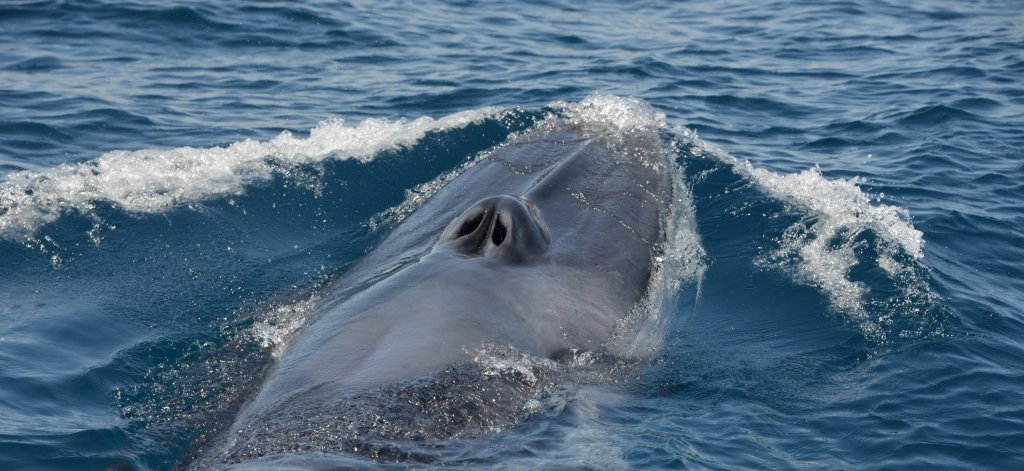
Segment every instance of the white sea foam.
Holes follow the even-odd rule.
[[[298,138],[286,131],[270,141],[245,140],[223,147],[199,148],[185,147],[167,150],[113,151],[86,162],[62,165],[42,171],[19,171],[10,173],[0,184],[0,237],[11,239],[28,238],[42,226],[69,212],[89,214],[98,202],[105,202],[126,211],[137,213],[158,213],[176,206],[221,196],[242,193],[249,183],[270,179],[276,172],[286,172],[294,167],[330,159],[356,159],[367,163],[383,151],[413,145],[429,132],[461,128],[501,114],[502,109],[490,107],[453,114],[439,119],[424,117],[412,120],[367,119],[355,125],[348,125],[341,119],[328,120],[313,128],[308,138]]]
[[[799,281],[818,288],[827,295],[834,309],[846,313],[867,337],[884,343],[891,334],[903,335],[908,332],[891,332],[888,327],[897,323],[893,312],[877,312],[869,306],[881,303],[866,301],[870,291],[864,284],[851,279],[850,272],[858,263],[858,235],[869,230],[877,236],[878,266],[892,277],[905,301],[887,300],[884,304],[891,308],[918,302],[930,303],[934,301],[926,280],[914,266],[923,258],[923,233],[912,226],[909,213],[904,208],[872,202],[872,198],[859,187],[865,182],[859,177],[848,179],[826,179],[817,167],[792,174],[782,174],[759,168],[699,139],[692,131],[683,129],[679,131],[705,152],[731,165],[742,176],[770,195],[807,213],[810,219],[796,223],[787,229],[780,239],[778,248],[764,255],[760,263],[765,266],[792,267]],[[918,308],[910,308],[907,313],[920,313]],[[910,258],[898,256],[901,252]]]
[[[602,94],[592,94],[576,104],[562,101],[552,103],[548,106],[557,111],[557,116],[549,117],[548,121],[556,124],[567,123],[577,128],[590,129],[620,133],[651,131],[656,132],[666,128],[666,117],[663,112],[652,107],[643,100],[635,98],[627,98]]]
[[[850,279],[850,271],[859,262],[857,252],[857,235],[866,230],[872,231],[880,240],[878,247],[881,258],[876,263],[891,275],[913,272],[910,268],[900,265],[895,256],[901,250],[915,259],[923,258],[924,235],[912,226],[905,209],[886,205],[872,205],[869,197],[858,187],[862,182],[860,178],[830,180],[823,177],[819,169],[813,168],[796,174],[782,175],[754,167],[747,161],[740,167],[760,186],[774,196],[811,212],[817,219],[809,227],[802,223],[792,225],[781,239],[778,249],[768,255],[767,260],[785,265],[793,262],[799,279],[820,289],[829,296],[833,307],[849,315],[868,338],[882,342],[887,341],[890,333],[886,327],[894,321],[889,312],[873,312],[865,302],[870,290],[863,284]],[[925,279],[902,274],[899,287],[908,298],[914,293],[928,293]]]
[[[916,258],[922,258],[924,241],[922,233],[911,225],[909,212],[902,208],[883,204],[871,205],[871,198],[860,189],[863,179],[859,178],[830,180],[823,177],[819,168],[812,168],[796,174],[782,175],[758,168],[745,161],[740,164],[743,171],[752,177],[762,188],[786,201],[803,207],[822,217],[827,230],[819,233],[825,235],[833,235],[841,228],[870,228],[887,241],[899,244],[908,254]]]

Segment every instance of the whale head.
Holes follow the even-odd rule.
[[[228,433],[232,440],[224,445],[227,456],[249,457],[290,450],[287,438],[306,431],[294,419],[347,408],[349,401],[395,385],[412,384],[473,361],[486,345],[507,347],[526,355],[559,361],[566,351],[600,350],[619,322],[643,297],[665,234],[662,223],[671,198],[670,165],[655,133],[594,135],[579,131],[555,132],[541,130],[503,146],[464,171],[403,220],[377,246],[352,267],[318,306],[316,316],[293,338],[256,396],[248,402]],[[335,416],[326,413],[323,423],[333,423]]]

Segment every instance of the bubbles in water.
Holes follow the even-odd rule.
[[[319,300],[319,296],[315,294],[309,298],[294,303],[277,306],[272,308],[257,320],[251,328],[251,334],[256,342],[264,349],[269,349],[274,357],[278,358],[284,350],[288,340],[301,328],[312,314]]]

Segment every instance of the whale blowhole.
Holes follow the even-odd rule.
[[[457,238],[465,236],[474,232],[478,227],[484,218],[485,212],[481,211],[478,214],[471,218],[466,220],[461,227],[456,237]]]
[[[500,246],[505,239],[507,234],[507,230],[501,219],[501,214],[499,213],[495,219],[494,227],[493,227],[491,235],[491,240],[495,246]]]

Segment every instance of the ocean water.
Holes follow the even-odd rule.
[[[249,2],[221,5],[202,2],[14,1],[0,3],[0,470],[185,468],[235,415],[332,281],[464,167],[511,137],[554,120],[623,128],[640,124],[657,127],[675,163],[675,195],[664,256],[644,307],[623,316],[639,324],[625,344],[640,360],[582,354],[558,364],[500,349],[480,352],[460,391],[499,375],[525,379],[515,421],[492,423],[487,433],[425,441],[391,436],[373,452],[331,451],[348,465],[528,469],[836,469],[1024,469],[1024,10],[1014,1],[641,2]]]

